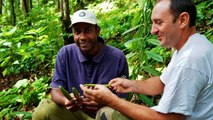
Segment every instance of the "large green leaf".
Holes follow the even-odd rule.
[[[137,95],[141,101],[142,101],[147,105],[150,107],[154,106],[154,104],[152,100],[145,95],[141,94],[137,94]]]
[[[160,43],[157,39],[148,39],[147,41],[152,44],[157,46],[161,44]]]
[[[32,117],[32,113],[31,112],[27,112],[21,111],[23,112],[13,112],[14,115],[19,117],[21,119],[31,119]]]
[[[125,43],[124,42],[125,47],[130,48],[134,47],[133,44],[134,43],[139,41],[140,40],[141,40],[140,36],[139,38],[135,38],[130,40]]]
[[[161,73],[150,66],[143,66],[143,70],[155,76],[159,76]]]
[[[159,55],[155,53],[150,51],[146,51],[147,56],[150,57],[159,62],[163,62],[163,58]]]
[[[138,25],[128,30],[121,34],[124,35],[132,31],[133,31],[142,26],[142,24]]]

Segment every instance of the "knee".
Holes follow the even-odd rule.
[[[43,100],[39,103],[39,104],[37,108],[36,107],[32,115],[32,120],[48,120],[50,117],[54,112],[56,106],[54,102],[50,100],[45,99]]]

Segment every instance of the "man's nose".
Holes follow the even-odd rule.
[[[151,32],[153,34],[157,34],[159,30],[158,29],[156,26],[152,25]]]
[[[79,38],[81,40],[87,39],[86,38],[86,34],[83,32],[81,32]]]

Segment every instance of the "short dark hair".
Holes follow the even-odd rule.
[[[190,22],[189,27],[197,25],[196,24],[196,19],[197,13],[196,8],[192,0],[171,0],[170,5],[171,11],[174,17],[174,21],[176,21],[179,16],[182,12],[186,12],[188,13],[190,17],[190,21],[188,22]]]
[[[182,12],[187,12],[189,14],[190,18],[190,25],[188,26],[192,27],[190,26],[194,26],[196,25],[196,21],[197,11],[195,6],[193,2],[193,0],[170,0],[170,8],[172,13],[174,17],[174,20],[173,21],[174,23]],[[156,0],[157,3],[161,1],[164,1],[162,0]]]

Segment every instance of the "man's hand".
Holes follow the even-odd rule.
[[[74,98],[71,100],[66,99],[64,102],[65,107],[70,111],[73,112],[77,111],[79,108],[77,103],[77,99],[75,98]]]
[[[91,99],[84,97],[82,103],[82,105],[81,110],[85,113],[89,115],[89,117],[91,115],[95,115],[100,108],[103,106],[99,104],[94,101],[91,100]],[[91,116],[91,117],[95,117],[93,116]]]
[[[132,92],[131,87],[131,81],[127,79],[123,78],[117,78],[113,79],[108,83],[112,86],[109,88],[116,92],[121,93],[125,93]]]
[[[110,102],[114,99],[112,98],[117,97],[116,95],[111,92],[108,88],[102,85],[98,85],[98,84],[93,88],[92,89],[87,87],[86,87],[82,85],[80,85],[81,88],[84,93],[84,96],[92,101],[94,101],[98,103],[99,104],[107,105],[111,103]]]

